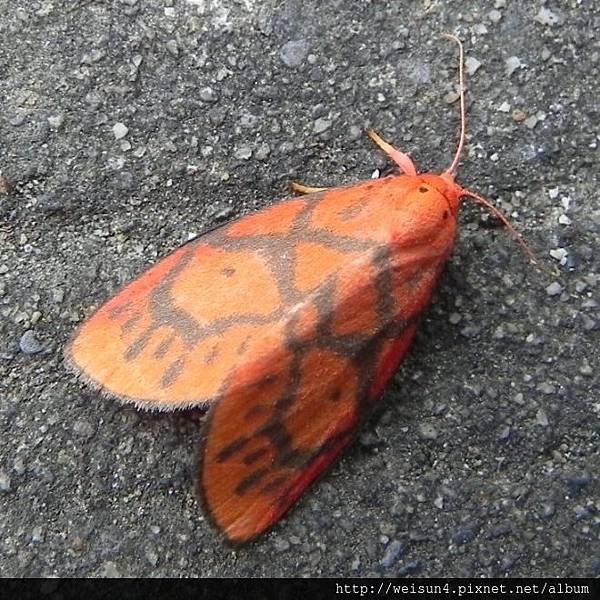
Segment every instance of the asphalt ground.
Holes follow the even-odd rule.
[[[600,575],[598,242],[600,210],[597,191],[600,4],[580,1],[314,1],[18,1],[0,0],[0,576],[596,576]],[[325,186],[347,185],[389,171],[390,164],[362,133],[371,126],[411,155],[421,170],[439,172],[449,165],[457,139],[456,48],[439,33],[455,32],[465,41],[468,76],[468,149],[458,174],[461,184],[486,196],[506,212],[544,262],[561,270],[556,279],[532,267],[504,228],[480,207],[464,203],[457,246],[411,353],[355,443],[326,477],[269,533],[248,547],[229,548],[207,522],[194,494],[200,421],[193,414],[147,414],[98,396],[64,369],[61,350],[78,323],[126,282],[195,234],[284,198],[290,178]]]

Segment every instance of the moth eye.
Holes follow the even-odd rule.
[[[447,220],[449,216],[449,212],[446,210],[445,210],[442,215],[442,219],[445,220]]]
[[[427,193],[429,190],[429,188],[425,186],[420,186],[418,189],[420,193]]]

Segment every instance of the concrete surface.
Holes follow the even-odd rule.
[[[580,1],[393,1],[123,0],[118,1],[0,0],[0,333],[0,575],[249,576],[338,575],[489,576],[600,575],[598,243],[600,212],[597,189],[600,4]],[[445,30],[459,34],[467,47],[470,137],[459,180],[505,210],[539,255],[562,272],[557,281],[531,267],[507,232],[481,208],[466,204],[461,219],[461,238],[412,353],[352,449],[273,531],[248,548],[230,549],[207,523],[193,495],[199,420],[188,414],[152,415],[98,397],[63,370],[61,348],[79,321],[124,283],[193,234],[281,198],[291,177],[316,185],[351,184],[389,166],[361,131],[370,125],[411,154],[422,170],[439,171],[448,166],[457,141],[456,48],[438,35]]]

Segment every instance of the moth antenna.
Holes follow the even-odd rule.
[[[557,268],[550,268],[543,264],[539,260],[520,234],[505,215],[495,206],[488,200],[468,190],[462,190],[463,195],[471,198],[476,202],[486,208],[503,223],[517,243],[519,244],[531,262],[543,271],[557,277],[561,274]],[[460,134],[458,146],[453,160],[450,166],[445,172],[453,178],[459,163],[463,150],[466,137],[466,123],[464,61],[464,52],[463,45],[460,39],[453,34],[443,32],[443,36],[455,42],[459,48],[459,77],[460,99]]]
[[[447,33],[442,33],[443,36],[457,43],[459,48],[459,77],[460,99],[460,113],[461,121],[459,143],[453,160],[446,173],[454,175],[461,157],[464,145],[466,134],[466,120],[465,97],[464,74],[464,54],[463,45],[460,39],[453,34]]]
[[[486,199],[468,190],[463,189],[462,194],[473,199],[477,203],[485,207],[497,218],[501,221],[534,265],[541,270],[555,277],[560,276],[560,271],[556,268],[551,268],[542,263],[530,248],[520,233],[516,229],[505,215],[496,206]]]

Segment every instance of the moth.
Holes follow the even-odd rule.
[[[411,159],[370,130],[369,136],[399,168],[400,173],[343,187],[325,189],[294,184],[301,196],[290,198],[197,237],[164,258],[111,298],[80,326],[65,349],[67,363],[94,388],[143,409],[166,411],[194,407],[207,408],[200,448],[198,490],[209,516],[229,541],[246,543],[274,525],[346,448],[408,352],[419,323],[454,244],[460,203],[467,196],[484,205],[504,222],[531,255],[505,217],[485,199],[460,186],[454,179],[465,141],[465,106],[462,44],[454,35],[447,35],[459,45],[461,131],[457,151],[449,168],[441,174],[418,173]]]

